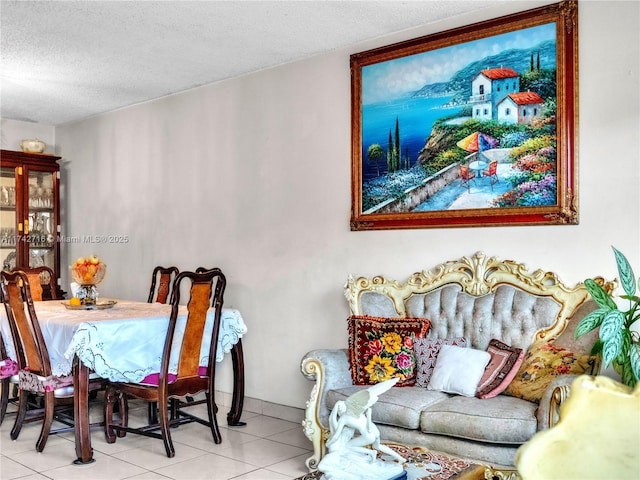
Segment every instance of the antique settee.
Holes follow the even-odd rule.
[[[432,385],[396,386],[384,393],[373,407],[373,420],[380,430],[382,440],[423,447],[477,461],[490,467],[513,468],[516,451],[538,431],[548,428],[557,421],[560,406],[567,397],[572,380],[581,373],[595,374],[600,367],[599,358],[590,356],[597,332],[574,339],[576,323],[596,308],[582,282],[570,288],[563,284],[556,273],[541,270],[529,271],[525,265],[511,260],[501,260],[478,252],[471,256],[443,263],[430,270],[416,273],[403,283],[380,276],[369,278],[350,276],[344,290],[353,318],[379,318],[391,321],[406,319],[429,319],[429,329],[425,340],[464,338],[468,349],[486,351],[494,339],[521,351],[519,362],[510,374],[518,375],[514,381],[504,380],[507,390],[490,398],[462,395],[428,388]],[[307,461],[308,468],[314,471],[325,453],[325,442],[329,435],[329,415],[336,402],[367,386],[355,384],[352,369],[354,348],[350,348],[311,350],[301,360],[301,371],[306,378],[314,382],[306,408],[303,430],[313,444],[313,454]],[[537,397],[530,398],[519,390],[506,394],[516,383],[537,389]],[[546,348],[551,348],[551,358],[540,359],[537,355]],[[596,278],[610,291],[615,284]],[[456,372],[466,372],[467,368],[462,364]],[[421,360],[416,357],[417,368]]]

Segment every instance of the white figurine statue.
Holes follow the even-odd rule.
[[[371,408],[381,394],[397,383],[398,377],[390,380],[371,386],[352,395],[345,400],[336,402],[330,416],[330,426],[331,434],[325,445],[329,452],[319,463],[318,468],[323,474],[323,480],[388,480],[403,474],[402,464],[406,460],[390,448],[380,442],[380,431],[371,419]],[[377,459],[378,450],[392,457],[396,462]]]

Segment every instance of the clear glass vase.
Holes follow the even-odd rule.
[[[98,300],[98,293],[96,285],[90,284],[85,284],[79,286],[77,293],[77,298],[79,298],[82,305],[95,305]]]

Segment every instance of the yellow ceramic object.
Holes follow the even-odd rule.
[[[640,383],[634,390],[603,375],[594,377],[582,375],[572,383],[570,396],[561,407],[559,423],[551,429],[540,431],[519,449],[516,456],[516,466],[522,480],[542,480],[559,479],[563,480],[640,479]]]

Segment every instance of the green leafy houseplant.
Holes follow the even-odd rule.
[[[632,325],[640,319],[640,298],[636,293],[636,288],[640,288],[640,278],[636,279],[629,263],[625,256],[613,246],[620,282],[625,294],[618,297],[629,302],[629,308],[625,310],[620,309],[614,300],[613,293],[609,293],[598,283],[592,279],[585,280],[585,286],[599,308],[584,317],[577,326],[575,333],[576,338],[600,327],[599,338],[593,347],[592,354],[601,353],[603,363],[605,368],[611,365],[620,376],[624,384],[633,387],[640,381],[640,335],[637,329],[632,329]]]

